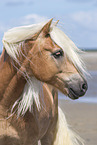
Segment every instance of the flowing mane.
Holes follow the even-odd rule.
[[[45,22],[37,24],[34,24],[27,26],[16,27],[11,29],[4,33],[3,41],[3,45],[10,57],[11,57],[17,62],[18,62],[17,57],[19,53],[20,55],[19,49],[20,51],[21,46],[25,40],[32,38],[33,35],[39,32],[48,21]],[[76,47],[74,43],[64,34],[64,32],[59,29],[56,25],[56,23],[53,23],[50,27],[50,34],[51,38],[57,45],[61,47],[66,55],[67,55],[70,60],[75,66],[78,70],[80,72],[85,72],[84,67],[84,66],[81,59],[79,55],[80,50]],[[40,109],[40,105],[38,97],[39,95],[39,83],[36,82],[40,82],[34,78],[29,78],[29,77],[26,71],[27,79],[28,77],[28,82],[25,86],[24,90],[19,100],[17,100],[14,104],[12,108],[12,112],[14,108],[18,103],[18,117],[21,113],[21,115],[25,114],[28,109],[32,110],[31,109],[32,104],[33,106],[33,99],[35,100],[38,110]],[[36,88],[38,88],[37,90],[36,92]],[[33,84],[34,82],[35,86]]]

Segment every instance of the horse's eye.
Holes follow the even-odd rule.
[[[50,37],[50,36],[49,32],[48,34],[46,34],[45,38],[46,36],[46,38]]]
[[[61,50],[60,50],[58,51],[57,51],[51,54],[55,57],[53,58],[56,58],[57,59],[63,56],[64,54],[65,53]]]

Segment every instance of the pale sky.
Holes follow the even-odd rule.
[[[78,47],[84,47],[88,48],[95,47],[97,48],[97,0],[2,0],[4,1],[0,1],[0,52],[2,49],[2,39],[4,32],[8,30],[10,28],[23,25],[28,25],[33,23],[37,23],[43,21],[47,19],[54,18],[54,20],[55,20],[59,19],[60,21],[59,25],[61,26],[64,31],[74,42]]]

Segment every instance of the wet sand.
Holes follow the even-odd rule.
[[[93,71],[97,71],[97,51],[91,51],[87,52],[87,51],[82,54],[81,55],[82,58],[85,63],[87,69]]]

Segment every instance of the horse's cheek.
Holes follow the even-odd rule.
[[[43,82],[47,82],[47,81],[51,80],[51,79],[55,74],[55,73],[52,68],[50,68],[45,64],[41,62],[40,62],[32,68],[32,70],[33,76],[34,76],[39,80]]]

